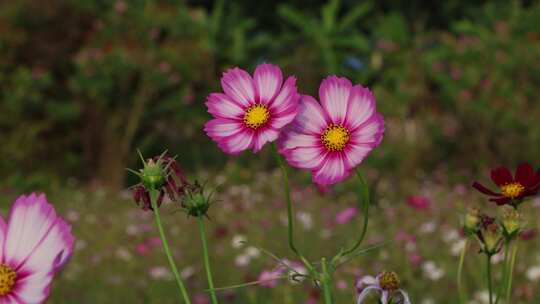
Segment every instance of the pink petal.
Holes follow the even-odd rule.
[[[16,283],[12,292],[13,297],[17,299],[21,303],[29,304],[33,303],[37,304],[40,303],[44,303],[47,299],[49,295],[51,282],[54,276],[54,271],[42,271],[30,274],[21,279],[18,279]]]
[[[270,102],[274,98],[278,92],[282,84],[282,74],[280,68],[274,65],[270,64],[259,64],[254,73],[254,83],[257,94],[261,103],[266,104]]]
[[[22,196],[18,198],[12,207],[8,223],[5,243],[4,244],[4,254],[3,261],[17,269],[24,272],[48,271],[56,269],[62,266],[71,256],[74,239],[69,225],[61,218],[57,216],[53,206],[47,202],[45,195],[40,195],[32,194],[29,196]]]
[[[316,147],[321,145],[320,137],[312,134],[307,134],[299,133],[293,130],[287,130],[283,132],[282,137],[279,143],[280,150],[291,149],[299,147]]]
[[[259,131],[254,135],[253,152],[256,153],[261,150],[264,145],[268,142],[272,142],[276,140],[278,138],[279,132],[271,128],[266,128],[264,129]]]
[[[296,82],[296,77],[290,76],[285,82],[275,99],[271,102],[269,106],[272,112],[277,113],[281,113],[285,111],[290,111],[291,108],[297,108],[300,98],[300,96],[297,91]]]
[[[345,151],[344,156],[345,165],[347,170],[351,170],[360,164],[373,148],[366,144],[357,144],[349,143]]]
[[[297,148],[282,150],[281,152],[285,157],[290,165],[297,168],[303,169],[314,170],[319,168],[325,159],[327,152],[321,147],[297,147]]]
[[[347,114],[347,106],[352,85],[348,79],[334,76],[330,76],[323,80],[320,86],[319,93],[322,106],[334,124],[342,124],[344,121]]]
[[[245,150],[253,146],[254,132],[250,129],[245,128],[245,129],[235,134],[228,137],[222,139],[218,142],[218,146],[226,153],[235,155],[240,153]]]
[[[372,115],[368,120],[351,132],[351,136],[350,143],[355,144],[366,144],[372,148],[376,147],[381,142],[384,131],[384,120],[380,114],[376,113],[377,114]]]
[[[208,136],[212,138],[215,141],[219,141],[225,138],[233,135],[243,131],[245,127],[242,122],[235,120],[219,118],[208,121],[205,125],[204,130]]]
[[[291,123],[296,117],[298,113],[298,106],[294,106],[288,109],[290,110],[279,113],[277,113],[273,114],[272,118],[269,123],[271,127],[277,130],[279,130]]]
[[[308,95],[302,95],[299,107],[298,115],[296,117],[293,123],[294,129],[300,132],[305,133],[315,134],[318,136],[324,132],[329,123],[329,120],[326,115],[323,111],[321,105],[312,97]]]
[[[224,94],[218,93],[213,93],[208,96],[206,104],[209,113],[210,113],[215,117],[230,119],[242,119],[244,115],[245,111],[240,104],[234,102],[231,98]]]
[[[2,262],[3,252],[4,243],[6,232],[7,227],[4,219],[0,214],[0,262]]]
[[[255,101],[255,90],[252,78],[247,72],[241,69],[237,68],[233,68],[225,72],[221,80],[222,87],[225,93],[235,101],[240,104],[245,108],[254,103]]]
[[[314,172],[313,176],[313,180],[316,184],[323,185],[329,185],[334,184],[347,178],[351,171],[347,171],[345,167],[345,163],[340,153],[331,153],[327,155],[326,160],[323,165],[319,169]]]
[[[375,103],[375,99],[372,93],[367,89],[359,85],[357,85],[352,88],[351,93],[349,97],[348,103],[347,114],[345,121],[346,126],[350,130],[354,130],[372,116],[375,111],[376,107]]]

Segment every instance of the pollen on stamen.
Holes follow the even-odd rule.
[[[243,121],[246,126],[253,129],[257,129],[265,125],[268,121],[270,117],[270,113],[268,109],[265,105],[260,104],[256,104],[249,107],[244,114]]]
[[[503,196],[513,199],[521,195],[525,189],[525,187],[519,183],[517,182],[513,182],[515,183],[510,183],[502,186],[501,189]]]
[[[4,296],[10,293],[14,286],[16,281],[17,275],[15,271],[12,268],[5,264],[0,264],[0,296]]]
[[[348,130],[344,127],[340,125],[329,125],[326,129],[321,136],[321,140],[326,149],[333,152],[338,151],[342,151],[346,146],[350,138],[350,134]]]

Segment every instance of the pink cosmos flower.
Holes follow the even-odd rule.
[[[357,215],[358,211],[359,210],[355,207],[350,207],[343,210],[336,214],[336,222],[339,224],[345,224],[349,222]]]
[[[28,196],[20,196],[12,206],[8,224],[0,215],[0,303],[43,303],[48,297],[52,280],[54,276],[69,259],[73,251],[74,237],[71,232],[71,227],[62,218],[57,215],[53,206],[48,203],[44,194],[32,194]]]
[[[428,197],[422,196],[412,196],[410,197],[409,197],[407,202],[409,206],[415,209],[421,210],[428,209],[431,205],[431,201]]]
[[[262,64],[257,66],[253,78],[244,70],[237,68],[231,69],[224,73],[221,82],[224,93],[213,93],[208,96],[206,104],[209,112],[215,118],[207,122],[204,129],[208,136],[212,138],[225,153],[236,154],[248,149],[258,152],[266,143],[275,141],[278,137],[280,130],[294,119],[298,111],[298,101],[301,96],[297,93],[296,78],[291,76],[282,84],[282,73],[279,67],[271,64]]]
[[[312,171],[314,183],[321,185],[329,185],[334,184],[347,178],[352,170],[381,142],[384,130],[384,121],[381,115],[376,112],[375,98],[369,90],[359,85],[353,86],[348,79],[329,75],[321,84],[319,91],[320,103],[310,96],[303,95],[300,102],[299,112],[292,124],[284,133],[280,141],[280,150],[291,166]]]

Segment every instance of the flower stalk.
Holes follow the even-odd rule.
[[[487,253],[486,254],[486,271],[487,281],[489,296],[489,304],[493,304],[493,300],[492,279],[491,259],[492,255]]]
[[[203,250],[204,265],[207,277],[212,304],[217,304],[218,302],[214,286],[213,279],[210,262],[209,258],[208,247],[205,228],[204,220],[204,216],[197,216],[199,228]]]
[[[457,275],[457,286],[459,299],[459,303],[462,304],[466,302],[465,296],[463,291],[462,280],[462,274],[464,262],[464,258],[467,250],[468,243],[468,239],[466,239],[461,252],[458,266]]]
[[[322,286],[323,292],[324,303],[327,304],[333,304],[332,289],[332,285],[331,287],[332,282],[331,277],[329,273],[326,258],[322,258],[321,263],[322,272],[321,275],[321,279],[320,281]]]
[[[180,289],[181,295],[185,304],[192,304],[189,297],[185,285],[181,279],[180,275],[173,258],[167,239],[165,235],[160,216],[159,209],[157,201],[158,201],[159,191],[153,188],[149,190],[151,206],[154,212],[155,216],[156,223],[159,231],[161,240],[172,271],[174,275],[179,289]]]

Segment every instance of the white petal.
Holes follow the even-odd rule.
[[[382,289],[380,287],[376,286],[368,286],[360,293],[357,300],[357,304],[363,304],[365,299],[372,290],[381,291],[382,293]]]

